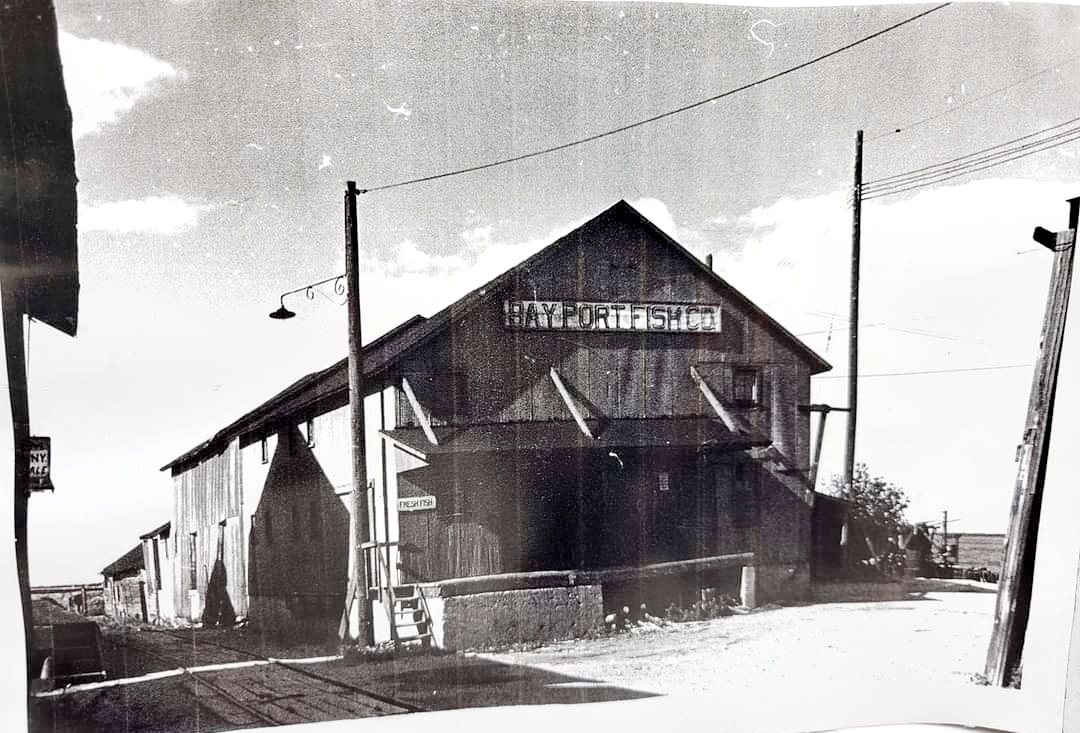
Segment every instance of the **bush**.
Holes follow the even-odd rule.
[[[982,568],[970,568],[965,570],[963,576],[966,579],[990,583],[996,583],[1000,580],[998,574],[984,567]]]
[[[729,596],[716,596],[696,601],[688,607],[682,607],[672,604],[667,607],[664,614],[665,618],[675,622],[694,621],[710,619],[732,615],[732,608],[741,605],[739,600]]]

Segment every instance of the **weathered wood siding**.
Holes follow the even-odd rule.
[[[797,407],[810,401],[810,363],[760,313],[630,216],[607,215],[586,226],[504,286],[487,294],[478,309],[455,318],[448,329],[400,366],[400,376],[408,380],[425,413],[436,426],[573,420],[571,413],[552,382],[549,370],[554,367],[586,418],[716,417],[690,374],[693,365],[719,398],[763,434],[797,467],[810,465],[809,416]],[[407,576],[425,580],[491,572],[592,567],[664,561],[714,553],[754,551],[763,563],[798,564],[809,561],[810,511],[797,478],[778,475],[745,459],[724,466],[700,465],[694,452],[623,451],[618,471],[605,455],[584,458],[569,451],[528,458],[503,452],[496,461],[474,455],[433,459],[430,467],[408,473],[409,490],[437,496],[439,509],[424,516],[402,516],[402,540],[411,553],[403,559]],[[719,304],[722,331],[710,334],[511,330],[505,326],[505,300]],[[740,367],[757,371],[757,399],[751,404],[735,405],[735,373]],[[398,426],[417,426],[417,418],[403,392],[395,409]]]
[[[313,448],[299,428],[290,427],[277,436],[275,451],[266,466],[259,461],[260,470],[265,467],[265,480],[252,505],[245,508],[249,515],[250,529],[247,534],[248,576],[251,592],[252,620],[264,628],[283,630],[299,624],[323,624],[328,629],[343,607],[347,578],[350,517],[347,508],[318,461]],[[313,434],[318,447],[320,432],[316,429]],[[241,537],[238,523],[237,538]]]
[[[237,532],[242,490],[238,439],[222,450],[174,474],[174,517],[171,532],[174,542],[174,600],[177,614],[184,618],[191,618],[190,598],[192,567],[190,548],[191,536],[195,536],[195,588],[199,593],[201,606],[205,603],[208,583],[219,555],[219,544],[222,544],[224,566],[229,599],[237,616],[245,615],[247,611],[246,575],[243,553],[243,543]]]
[[[175,612],[173,603],[174,591],[172,544],[170,538],[152,537],[142,540],[148,604],[148,612],[152,621],[163,621],[174,618]]]
[[[670,247],[633,222],[608,220],[602,228],[586,226],[563,253],[521,274],[507,289],[489,293],[482,307],[454,322],[449,330],[400,367],[434,424],[472,424],[573,419],[547,374],[553,365],[588,416],[622,418],[714,415],[690,376],[690,365],[695,366],[721,399],[730,402],[733,395],[732,368],[742,365],[761,369],[760,405],[740,410],[754,427],[772,435],[775,444],[801,466],[809,465],[809,415],[798,412],[797,405],[809,402],[809,366],[735,298]],[[504,326],[503,302],[507,299],[709,303],[723,306],[720,334],[511,331]],[[416,426],[414,413],[403,394],[398,397],[397,425]]]

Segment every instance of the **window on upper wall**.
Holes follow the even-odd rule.
[[[732,376],[733,380],[732,401],[736,406],[755,406],[761,404],[761,370],[756,368],[742,367],[733,368]]]
[[[154,583],[154,587],[157,591],[162,589],[160,554],[159,547],[159,539],[155,538],[151,540],[153,563]]]
[[[190,533],[189,538],[189,550],[188,554],[189,576],[189,590],[197,590],[197,533]]]
[[[268,439],[265,437],[263,437],[260,442],[261,452],[261,462],[266,465],[269,461],[269,454]]]
[[[226,521],[221,521],[219,524],[216,560],[223,562],[224,560],[224,551],[226,527]]]

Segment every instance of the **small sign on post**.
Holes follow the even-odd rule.
[[[54,491],[50,475],[51,451],[51,441],[49,437],[30,437],[28,445],[29,457],[29,486],[31,491]]]
[[[399,498],[398,503],[398,511],[405,512],[433,510],[436,508],[436,497],[432,495],[423,496]]]

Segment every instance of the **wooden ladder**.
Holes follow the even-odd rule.
[[[391,618],[391,635],[396,643],[419,641],[426,647],[431,644],[431,623],[420,587],[415,584],[389,587]]]
[[[390,573],[384,556],[376,551],[376,556],[383,571],[382,577],[386,582],[381,584],[380,592],[384,594],[384,605],[387,611],[391,640],[396,647],[401,643],[419,641],[426,647],[430,645],[431,636],[431,622],[421,589],[417,584],[395,585],[390,582]],[[402,634],[403,627],[407,632]]]

